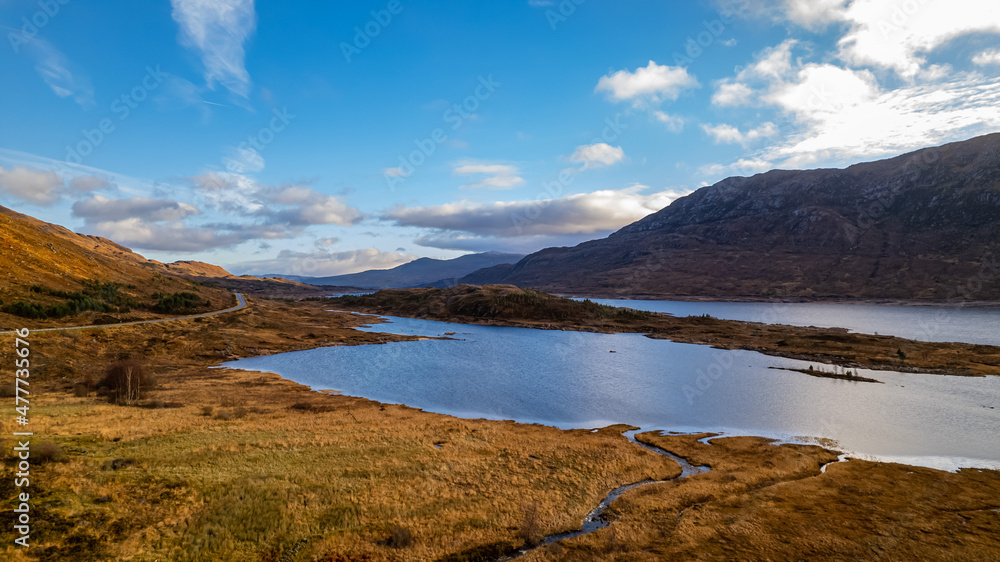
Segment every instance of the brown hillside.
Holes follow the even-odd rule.
[[[193,293],[199,297],[199,305],[207,310],[203,302],[208,301],[214,309],[231,305],[232,299],[230,292],[220,288],[206,286],[176,275],[160,262],[150,260],[112,241],[100,237],[77,234],[61,226],[48,223],[0,206],[0,300],[7,305],[21,301],[48,307],[63,303],[66,299],[50,294],[59,291],[74,293],[85,291],[89,282],[118,283],[122,297],[135,302],[126,313],[108,313],[89,311],[57,319],[44,320],[23,318],[0,312],[0,327],[86,324],[94,321],[109,322],[113,319],[133,319],[156,315],[152,309],[156,303],[153,294]],[[40,292],[31,288],[42,288],[47,292]]]

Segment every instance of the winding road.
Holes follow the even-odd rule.
[[[238,303],[236,306],[223,310],[186,316],[148,320],[136,321],[112,324],[104,324],[80,326],[53,328],[29,329],[31,333],[41,332],[64,331],[94,328],[102,328],[157,323],[200,318],[207,317],[237,311],[247,307],[246,301],[242,293],[235,293]],[[0,332],[0,335],[5,335],[16,334],[15,331]]]

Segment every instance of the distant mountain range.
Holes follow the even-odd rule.
[[[376,289],[393,288],[406,288],[432,285],[437,286],[453,285],[455,280],[478,270],[505,264],[513,264],[525,256],[521,254],[514,254],[495,252],[471,254],[448,260],[442,260],[430,258],[420,258],[394,268],[385,270],[370,270],[358,273],[326,277],[310,277],[283,275],[275,275],[313,285],[345,286]]]
[[[775,170],[749,177],[732,177],[701,189],[605,238],[570,247],[550,248],[528,255],[512,266],[495,266],[472,273],[458,281],[471,284],[503,283],[566,294],[632,297],[702,296],[715,297],[817,297],[1000,300],[1000,132],[842,169]]]

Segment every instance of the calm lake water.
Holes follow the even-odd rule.
[[[615,299],[590,299],[598,303],[654,312],[665,312],[680,316],[710,315],[717,318],[799,326],[841,327],[860,333],[890,335],[922,341],[947,342],[1000,345],[1000,308],[869,305],[833,303],[751,303],[729,302],[695,302]]]
[[[400,403],[434,412],[473,418],[506,419],[571,428],[594,428],[616,423],[683,432],[710,430],[729,434],[762,435],[798,441],[816,437],[836,440],[840,448],[859,456],[950,469],[960,466],[1000,468],[1000,377],[979,378],[859,371],[886,384],[852,382],[813,377],[801,373],[768,369],[773,366],[805,368],[808,363],[745,351],[732,351],[652,339],[636,334],[603,334],[476,326],[391,317],[392,323],[373,325],[367,331],[436,336],[455,331],[457,340],[434,340],[317,349],[227,362],[226,367],[273,372],[316,389],[333,389],[387,403]]]

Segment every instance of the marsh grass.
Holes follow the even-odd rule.
[[[98,372],[125,351],[145,350],[146,367],[161,383],[146,399],[180,407],[149,409],[112,404],[96,396],[76,396],[50,371],[39,371],[40,393],[32,403],[33,429],[63,447],[64,461],[41,464],[32,480],[41,512],[38,550],[52,560],[260,560],[277,552],[278,559],[297,548],[296,560],[372,559],[427,560],[489,547],[504,551],[521,542],[516,533],[523,520],[520,498],[531,497],[539,506],[545,534],[572,529],[612,487],[631,481],[669,476],[677,466],[627,443],[617,427],[593,433],[483,420],[463,420],[355,398],[317,393],[275,375],[206,368],[219,360],[209,353],[230,344],[240,356],[304,348],[300,336],[311,331],[337,343],[366,343],[386,339],[344,328],[359,319],[325,312],[327,305],[268,302],[235,317],[130,328],[37,334],[38,347],[63,353],[45,358],[81,373]],[[0,546],[0,559],[26,560],[22,552]],[[0,540],[12,544],[11,529],[0,527]],[[280,326],[280,331],[259,329],[265,322]]]

